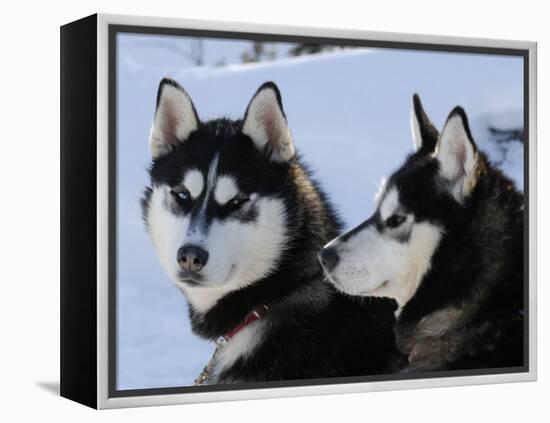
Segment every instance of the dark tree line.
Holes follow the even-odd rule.
[[[491,136],[494,141],[500,144],[513,142],[517,142],[524,143],[524,132],[523,128],[505,129],[501,129],[490,126],[488,129]]]
[[[317,44],[305,43],[300,43],[295,46],[289,50],[289,55],[293,56],[297,56],[311,54],[315,54],[320,53],[324,51],[328,51],[333,50],[338,48],[342,48],[342,46],[334,46]]]
[[[255,41],[249,50],[244,51],[241,55],[241,61],[244,63],[252,63],[264,61],[274,60],[277,56],[276,50],[273,44],[260,41]],[[298,43],[289,49],[288,54],[289,56],[294,57],[304,55],[315,54],[340,48],[344,46],[336,46],[308,43]]]
[[[495,142],[499,150],[501,155],[500,159],[495,161],[495,165],[500,165],[507,160],[508,152],[508,146],[512,143],[518,142],[524,145],[524,129],[522,128],[502,129],[491,126],[489,126],[488,131],[489,131],[490,139]]]
[[[272,60],[276,58],[276,52],[274,46],[268,46],[263,42],[256,41],[252,43],[251,49],[246,51],[241,54],[241,59],[243,63],[251,63],[269,60]]]

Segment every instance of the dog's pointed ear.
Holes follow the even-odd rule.
[[[439,135],[438,131],[432,123],[426,113],[422,105],[419,95],[415,93],[412,100],[411,117],[411,126],[414,144],[417,151],[420,151],[428,153],[432,153],[435,149]]]
[[[478,151],[471,134],[467,117],[465,111],[457,105],[449,115],[445,124],[438,142],[435,157],[439,163],[439,174],[449,183],[455,198],[460,202],[468,195],[475,183],[475,171],[478,158]]]
[[[251,138],[255,146],[266,154],[271,160],[282,163],[290,160],[295,154],[292,137],[283,108],[279,90],[273,82],[266,82],[256,91],[247,108],[244,119],[242,133]]]
[[[160,83],[158,88],[156,110],[149,141],[149,145],[153,158],[158,158],[168,153],[180,143],[185,141],[194,130],[198,129],[199,121],[196,111],[191,99],[184,89],[176,82],[165,77]]]

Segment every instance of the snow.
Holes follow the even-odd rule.
[[[285,109],[297,148],[310,166],[349,227],[359,223],[373,212],[373,198],[380,180],[398,166],[413,149],[409,118],[412,93],[419,92],[428,113],[440,129],[449,111],[458,103],[469,113],[474,139],[496,161],[502,161],[502,151],[494,146],[487,128],[492,124],[504,128],[521,126],[523,114],[523,66],[520,58],[490,55],[456,54],[377,49],[348,49],[254,64],[231,64],[225,67],[191,67],[171,49],[159,43],[159,37],[128,35],[118,35],[117,219],[118,265],[117,274],[118,304],[117,382],[119,390],[190,385],[213,353],[214,346],[192,335],[184,297],[172,284],[160,267],[156,254],[142,224],[139,200],[142,190],[148,183],[146,170],[150,160],[147,140],[154,112],[156,91],[161,77],[172,76],[188,91],[202,120],[224,115],[233,118],[240,118],[257,87],[266,80],[274,80],[281,90]],[[523,148],[521,143],[510,143],[501,167],[522,187]],[[219,42],[210,49],[235,53],[243,47],[243,41]],[[161,41],[174,45],[187,42],[180,37],[167,37]]]

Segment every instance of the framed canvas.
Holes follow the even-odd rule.
[[[532,42],[461,38],[96,14],[61,27],[61,395],[95,408],[106,408],[536,380],[536,44]]]

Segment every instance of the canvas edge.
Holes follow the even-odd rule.
[[[528,56],[529,64],[528,86],[529,94],[529,167],[528,172],[529,176],[528,180],[529,186],[529,324],[529,371],[533,381],[537,380],[537,353],[538,349],[537,335],[538,331],[537,318],[537,212],[537,174],[538,170],[537,153],[538,146],[537,141],[538,126],[537,125],[537,42],[532,42],[528,48],[529,52]]]
[[[93,408],[97,407],[97,356],[96,315],[97,311],[96,296],[96,197],[96,162],[95,158],[96,134],[96,104],[97,82],[95,65],[97,58],[94,54],[97,47],[97,16],[93,14],[60,27],[60,231],[60,261],[59,346],[60,396]]]
[[[536,252],[536,186],[537,167],[536,156],[537,109],[536,92],[536,68],[537,46],[536,42],[412,34],[290,26],[269,25],[246,23],[102,14],[98,14],[98,49],[97,142],[97,273],[98,277],[97,298],[97,345],[98,349],[97,374],[97,404],[100,409],[207,402],[273,398],[382,391],[532,381],[537,379],[537,349]],[[528,80],[529,88],[529,223],[529,372],[503,374],[371,382],[260,389],[253,389],[123,397],[109,398],[108,299],[109,256],[108,251],[108,165],[109,161],[108,132],[108,25],[124,25],[154,27],[165,27],[288,35],[375,40],[459,46],[528,50],[529,70]]]

